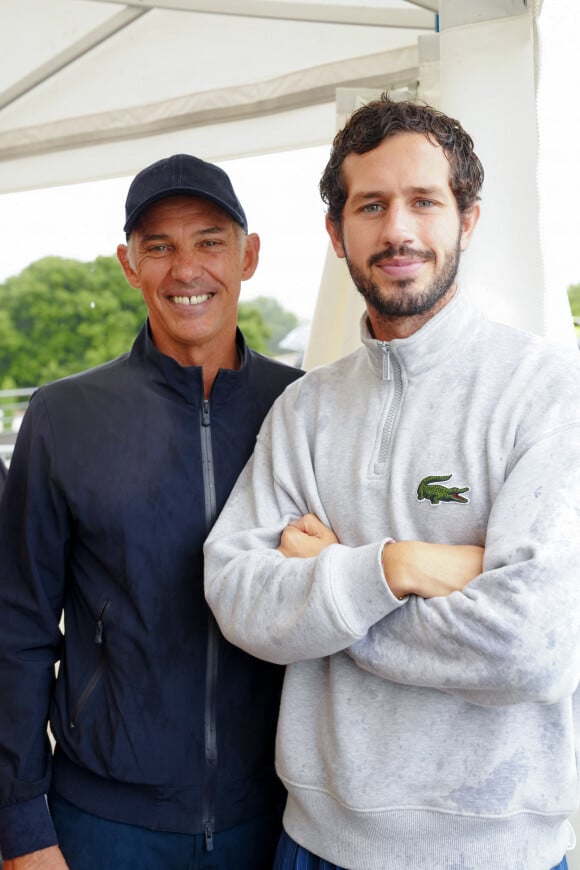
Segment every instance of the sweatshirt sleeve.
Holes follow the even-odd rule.
[[[38,393],[32,400],[19,433],[0,507],[0,809],[0,851],[6,859],[55,844],[56,840],[45,798],[49,786],[51,753],[47,730],[49,707],[54,681],[54,665],[60,654],[61,636],[59,625],[64,584],[64,555],[67,538],[66,510],[53,481],[49,427],[43,408],[43,399]]]
[[[426,600],[411,595],[404,607],[383,619],[347,651],[359,666],[378,676],[402,684],[434,688],[455,694],[470,702],[482,705],[504,705],[522,702],[554,703],[574,692],[580,679],[580,472],[580,426],[566,425],[518,452],[491,511],[486,536],[484,572],[458,593]]]
[[[285,394],[270,414],[261,432],[253,455],[237,483],[206,544],[205,551],[205,582],[206,598],[226,638],[252,655],[279,664],[326,656],[346,648],[365,635],[371,625],[400,604],[393,596],[384,580],[380,560],[381,542],[354,549],[337,544],[326,548],[318,558],[285,558],[277,549],[283,529],[292,521],[308,512],[314,512],[324,523],[328,521],[318,495],[307,441],[302,429],[294,426],[289,397]]]

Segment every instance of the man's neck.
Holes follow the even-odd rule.
[[[204,387],[204,397],[209,398],[213,384],[219,370],[224,369],[238,370],[241,366],[241,355],[237,343],[237,331],[230,337],[223,336],[223,340],[217,341],[204,342],[197,344],[167,345],[162,341],[157,341],[155,335],[151,332],[153,342],[160,352],[172,358],[183,367],[193,366],[202,368],[202,372]]]
[[[396,339],[406,339],[418,331],[452,300],[458,288],[455,283],[429,310],[415,315],[401,316],[383,315],[371,306],[367,305],[368,320],[371,333],[375,339],[387,342]]]

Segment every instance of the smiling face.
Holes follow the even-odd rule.
[[[120,245],[117,252],[127,279],[132,286],[140,289],[146,303],[153,340],[159,351],[172,357],[182,365],[203,365],[216,370],[220,367],[234,368],[236,364],[235,340],[238,300],[242,281],[253,275],[258,263],[259,239],[255,234],[248,235],[220,208],[209,200],[188,196],[177,196],[163,199],[148,208],[133,230],[127,245]]]
[[[340,229],[327,220],[327,229],[337,256],[346,259],[353,281],[365,300],[374,337],[384,340],[411,335],[451,299],[456,289],[455,280],[460,253],[468,244],[479,214],[477,204],[460,216],[450,184],[450,166],[442,148],[418,133],[401,132],[388,137],[372,150],[362,154],[350,153],[343,162],[342,171],[347,193]]]

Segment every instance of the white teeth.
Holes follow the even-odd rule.
[[[197,305],[202,303],[211,298],[211,294],[202,294],[204,295],[190,296],[175,296],[171,297],[172,301],[178,304],[191,305]]]

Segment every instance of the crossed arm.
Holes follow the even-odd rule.
[[[465,701],[487,707],[530,701],[545,704],[556,703],[577,689],[580,658],[577,642],[565,633],[556,634],[549,628],[562,603],[577,613],[578,593],[560,597],[546,595],[546,581],[554,586],[561,578],[564,589],[576,573],[569,573],[575,559],[559,548],[560,574],[549,574],[544,567],[553,551],[548,545],[528,552],[524,544],[519,561],[504,564],[488,552],[485,573],[482,566],[483,549],[478,547],[441,545],[410,541],[387,544],[382,553],[383,575],[394,596],[414,595],[409,604],[371,626],[365,635],[345,649],[359,667],[380,677],[409,685],[428,686],[462,697]],[[330,544],[338,543],[336,536],[313,515],[305,515],[284,530],[278,550],[285,556],[294,558],[321,555]],[[563,529],[574,528],[574,515],[564,504],[558,514]],[[491,537],[491,553],[497,548],[497,530]],[[464,591],[462,597],[447,601],[453,591]],[[537,603],[542,607],[542,621],[534,615]],[[413,637],[413,656],[409,655],[409,637]],[[578,550],[568,534],[569,550]],[[472,588],[464,588],[478,577]],[[534,656],[526,651],[533,648]]]
[[[397,598],[401,599],[409,595],[416,595],[423,598],[448,595],[455,591],[461,591],[465,585],[482,572],[483,549],[477,546],[432,544],[418,541],[403,541],[387,544],[382,550],[382,565],[386,583]],[[305,558],[318,556],[327,546],[338,543],[338,539],[332,530],[326,526],[313,514],[306,514],[284,529],[278,549],[285,557]]]

